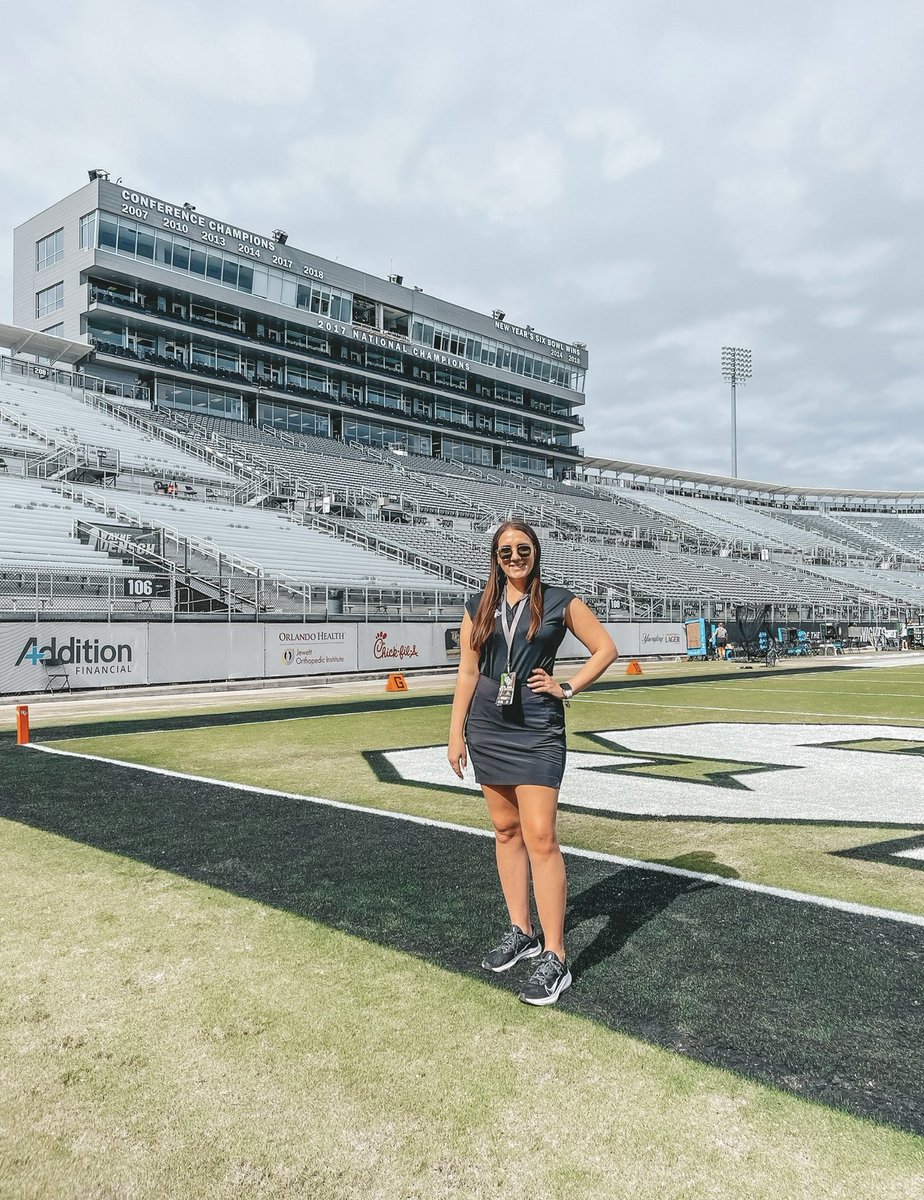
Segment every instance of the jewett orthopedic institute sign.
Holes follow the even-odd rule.
[[[267,626],[265,646],[265,674],[269,676],[338,673],[354,671],[357,665],[357,634],[355,626],[342,626],[325,624],[316,626],[303,625],[276,627]]]

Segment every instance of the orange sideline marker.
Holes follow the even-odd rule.
[[[18,745],[24,745],[30,743],[29,714],[29,710],[27,705],[16,705],[16,739]]]
[[[642,675],[643,673],[640,663],[636,660],[633,659],[628,663],[625,674],[630,675]]]
[[[391,692],[405,692],[409,690],[408,685],[403,673],[391,673],[388,678],[385,690]]]

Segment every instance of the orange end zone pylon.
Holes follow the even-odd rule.
[[[18,705],[16,708],[16,739],[18,745],[24,745],[30,743],[29,714],[29,710],[27,705]]]
[[[388,676],[385,690],[391,692],[404,692],[408,691],[408,685],[403,673],[393,673]]]
[[[633,659],[628,663],[625,674],[630,675],[643,675],[642,667],[638,661]]]

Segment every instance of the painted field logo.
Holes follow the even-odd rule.
[[[687,819],[823,822],[924,827],[924,731],[899,726],[799,725],[704,723],[688,725],[606,731],[583,735],[601,746],[600,752],[570,752],[561,792],[562,805],[608,815]],[[390,751],[383,755],[392,773],[406,781],[448,788],[459,786],[449,772],[444,746]],[[478,790],[470,775],[461,786]]]
[[[126,673],[131,671],[133,658],[131,645],[124,643],[118,644],[102,642],[97,638],[80,639],[76,637],[60,641],[54,635],[47,644],[40,646],[36,637],[28,638],[15,663],[17,667],[26,662],[36,667],[41,663],[74,666],[83,675]]]
[[[387,645],[388,631],[380,631],[376,633],[373,649],[373,655],[378,660],[391,660],[395,659],[402,661],[419,657],[417,644]]]

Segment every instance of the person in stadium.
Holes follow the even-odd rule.
[[[715,629],[714,637],[716,652],[718,658],[724,660],[726,656],[727,640],[727,629],[720,620]]]
[[[522,521],[512,520],[503,523],[493,532],[486,588],[466,603],[460,634],[460,663],[452,710],[448,757],[452,770],[462,779],[469,753],[494,827],[497,868],[512,927],[481,963],[485,969],[503,973],[525,958],[539,958],[533,974],[520,993],[520,1000],[533,1005],[553,1004],[571,983],[564,943],[566,872],[556,833],[558,797],[566,758],[564,708],[574,695],[590,686],[618,656],[614,643],[593,612],[567,588],[543,584],[540,572],[541,548],[535,531]],[[566,683],[554,679],[555,656],[568,630],[589,650],[589,657]],[[530,875],[542,934],[532,924],[529,894]]]

